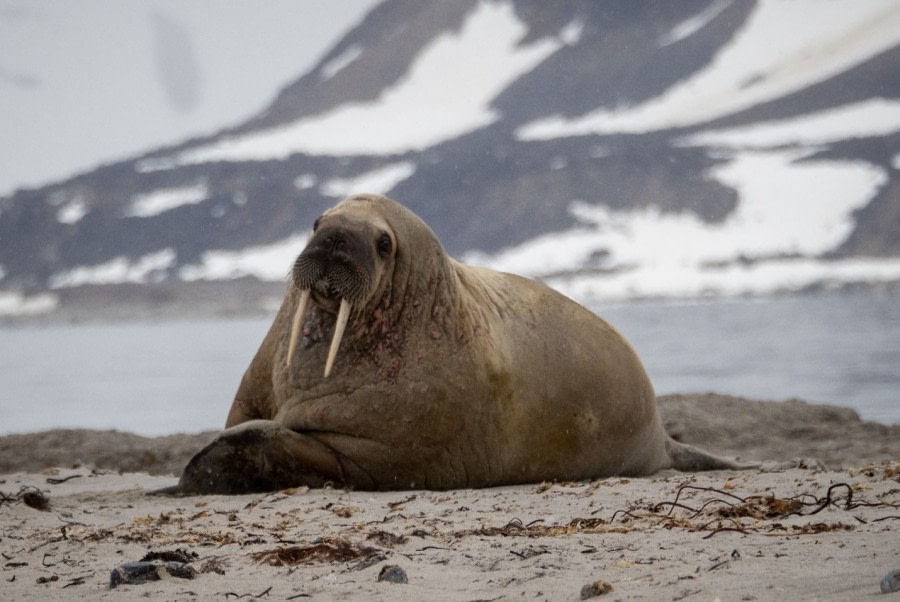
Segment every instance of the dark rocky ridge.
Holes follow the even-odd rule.
[[[262,114],[214,137],[184,142],[34,190],[22,190],[0,200],[0,290],[35,294],[49,289],[54,274],[121,258],[132,261],[166,248],[178,254],[175,264],[152,275],[147,286],[193,287],[178,280],[178,268],[196,262],[209,249],[237,250],[275,242],[311,225],[316,216],[335,201],[314,187],[300,189],[294,183],[301,174],[314,174],[320,183],[333,178],[349,178],[401,160],[414,162],[417,171],[389,192],[430,223],[453,256],[474,249],[492,252],[574,224],[568,205],[577,198],[619,209],[654,207],[665,213],[688,212],[713,225],[727,218],[735,208],[738,193],[704,175],[722,159],[708,148],[678,146],[678,138],[711,125],[739,125],[795,116],[866,99],[900,97],[899,47],[893,48],[823,82],[723,118],[693,127],[630,135],[589,135],[542,141],[522,141],[515,137],[516,128],[544,116],[578,116],[597,108],[638,102],[652,97],[707,65],[752,13],[754,2],[733,2],[695,34],[663,47],[656,40],[676,25],[710,6],[711,0],[665,4],[634,1],[549,3],[532,0],[514,0],[511,5],[529,29],[521,44],[555,35],[573,20],[583,24],[579,41],[565,46],[503,90],[491,104],[501,118],[489,126],[426,149],[387,156],[312,156],[300,153],[283,160],[203,163],[153,171],[141,169],[141,160],[168,157],[227,135],[257,131],[325,112],[340,104],[372,100],[400,79],[421,51],[440,34],[458,31],[477,1],[423,3],[412,0],[387,0],[335,45],[315,68],[281,91]],[[816,156],[864,161],[883,167],[889,181],[867,206],[857,211],[854,231],[829,257],[865,256],[900,257],[900,171],[893,167],[900,134],[839,141]],[[148,218],[127,217],[123,211],[134,196],[167,187],[188,186],[204,181],[208,198]],[[361,57],[328,79],[322,78],[323,67],[355,45],[365,49]],[[75,223],[60,223],[57,212],[75,199],[84,204],[86,215]]]

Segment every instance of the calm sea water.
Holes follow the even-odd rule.
[[[640,354],[659,394],[710,391],[778,401],[795,396],[809,401],[851,406],[866,419],[900,424],[900,295],[862,294],[688,303],[648,302],[608,305],[593,308],[626,335]],[[67,427],[115,429],[150,435],[221,428],[241,377],[268,328],[269,319],[150,323],[104,324],[0,329],[0,434]]]

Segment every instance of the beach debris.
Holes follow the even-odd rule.
[[[383,561],[387,560],[387,554],[379,550],[377,553],[363,558],[358,562],[347,567],[347,571],[352,572],[363,570]]]
[[[584,600],[595,597],[601,596],[610,592],[613,591],[613,587],[611,583],[603,580],[598,580],[585,585],[581,588],[580,595],[580,599]]]
[[[329,508],[329,511],[333,513],[337,516],[341,518],[351,518],[357,509],[348,506],[338,505],[334,505]]]
[[[854,495],[862,486],[846,483],[834,483],[827,487],[823,498],[809,493],[786,497],[777,497],[773,492],[743,497],[735,494],[734,484],[727,488],[704,487],[687,484],[678,486],[674,499],[652,503],[641,501],[628,504],[627,508],[616,510],[609,519],[594,516],[574,518],[565,523],[546,524],[543,518],[524,523],[520,518],[512,518],[503,526],[483,524],[474,529],[457,532],[456,536],[546,537],[598,533],[628,533],[650,522],[668,529],[679,528],[691,531],[707,531],[705,538],[728,532],[747,534],[767,528],[769,533],[783,533],[787,535],[807,535],[854,529],[854,525],[838,521],[827,521],[784,524],[778,521],[791,517],[811,517],[830,507],[842,511],[849,511],[861,507],[895,508],[899,505],[885,501],[871,502],[859,499]],[[713,494],[702,499],[698,495]]]
[[[4,492],[0,492],[0,505],[5,503],[22,502],[28,506],[41,511],[50,511],[50,504],[49,499],[45,494],[35,487],[31,486],[24,486],[15,494],[8,494]]]
[[[386,565],[382,567],[377,578],[379,582],[383,581],[400,584],[407,584],[408,580],[406,572],[400,567],[396,565]]]
[[[566,524],[554,525],[542,525],[543,519],[538,519],[525,524],[519,518],[513,518],[504,525],[499,527],[487,526],[483,525],[473,531],[473,534],[481,536],[510,536],[541,537],[563,535],[578,533],[593,533],[606,532],[609,522],[600,518],[574,518]]]
[[[80,478],[84,475],[81,474],[74,474],[67,477],[61,478],[57,478],[49,477],[45,479],[48,484],[55,485],[62,484],[68,481],[73,479]]]
[[[688,521],[705,514],[731,520],[733,526],[721,525],[712,526],[711,521],[701,525],[700,530],[712,529],[706,539],[719,532],[732,531],[745,534],[749,531],[737,519],[744,518],[752,518],[758,520],[767,520],[785,518],[791,516],[813,516],[829,506],[840,507],[834,493],[838,489],[844,489],[847,495],[843,501],[843,510],[850,510],[862,505],[871,505],[865,502],[853,502],[853,487],[846,483],[835,483],[828,487],[825,497],[820,499],[808,494],[799,495],[788,498],[780,498],[772,494],[741,497],[723,490],[710,487],[700,487],[686,484],[679,487],[674,500],[661,502],[650,507],[651,512],[659,514],[664,506],[670,506],[666,516],[671,516],[676,508],[690,512]],[[802,534],[812,534],[837,530],[849,530],[853,527],[839,522],[831,523],[819,523],[791,526],[791,532]],[[720,498],[708,500],[698,508],[693,508],[680,501],[682,493],[689,490],[716,493]],[[784,530],[783,525],[773,522],[771,530]],[[813,510],[805,511],[810,506],[815,506]],[[710,506],[718,506],[712,510]]]
[[[149,561],[127,562],[117,566],[110,574],[110,585],[111,589],[123,584],[141,584],[164,579],[178,578],[183,579],[193,579],[197,573],[190,564],[180,562]]]
[[[198,553],[179,548],[171,551],[149,551],[141,560],[141,562],[160,561],[167,562],[190,563],[199,558]]]
[[[894,569],[896,570],[889,571],[882,579],[880,584],[881,592],[884,593],[889,593],[900,592],[900,569]]]
[[[28,506],[37,510],[46,512],[50,511],[50,504],[49,499],[40,491],[36,489],[25,491],[19,494],[20,499]]]
[[[291,566],[299,564],[307,564],[331,562],[344,562],[362,559],[379,554],[379,550],[369,547],[350,543],[346,540],[338,538],[320,538],[308,546],[299,546],[281,547],[252,554],[252,558],[258,563],[266,563],[272,566]]]
[[[407,542],[407,537],[403,535],[399,535],[381,530],[377,530],[372,532],[367,536],[367,540],[373,541],[377,544],[386,547],[392,547],[403,544]]]
[[[69,580],[65,585],[63,585],[61,589],[64,589],[84,584],[88,576],[80,576],[82,577],[77,577]]]
[[[191,579],[197,575],[197,571],[189,564],[199,558],[198,554],[178,547],[178,549],[168,551],[149,551],[140,561],[124,563],[118,566],[110,574],[110,589],[122,584],[138,584],[170,578]]]
[[[524,560],[540,555],[549,554],[550,552],[545,546],[541,546],[537,547],[530,546],[519,551],[515,550],[510,550],[510,554],[512,554]]]
[[[391,511],[397,511],[405,505],[410,502],[416,500],[418,496],[416,494],[412,494],[400,500],[394,501],[387,504]]]
[[[223,594],[226,600],[232,598],[238,598],[236,599],[247,598],[255,599],[262,598],[267,598],[269,594],[273,588],[273,586],[269,586],[266,590],[263,591],[258,594],[246,593],[242,594],[238,594],[234,592],[227,592]],[[297,597],[310,597],[304,594],[299,594],[301,595],[295,597],[287,598],[288,600],[293,599]]]
[[[225,575],[226,573],[222,560],[216,556],[205,561],[200,567],[199,572],[202,573],[215,573],[221,575]]]

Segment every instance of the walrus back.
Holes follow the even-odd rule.
[[[492,405],[505,397],[514,399],[514,403],[504,403],[502,423],[508,434],[506,440],[516,442],[509,455],[529,460],[536,471],[529,480],[549,478],[592,478],[608,476],[649,474],[670,464],[663,444],[665,436],[656,407],[655,394],[646,372],[633,348],[618,331],[593,312],[542,283],[515,275],[467,266],[460,273],[464,286],[477,300],[474,306],[493,313],[503,325],[492,329],[490,357],[500,366],[513,366],[504,390],[493,394]],[[539,468],[547,474],[540,474],[534,461],[535,455],[545,458]],[[530,433],[530,437],[512,435],[513,430]]]

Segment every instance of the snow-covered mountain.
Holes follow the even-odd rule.
[[[431,2],[385,0],[332,48],[313,69],[283,89],[261,115],[220,134],[167,147],[36,190],[20,190],[0,203],[0,313],[48,311],[85,286],[130,285],[144,291],[183,289],[235,279],[281,282],[317,214],[346,194],[365,191],[389,194],[425,218],[454,256],[542,279],[582,301],[651,297],[759,294],[852,284],[900,281],[900,4],[897,0],[686,0],[678,3],[586,0],[560,3],[526,0]]]

